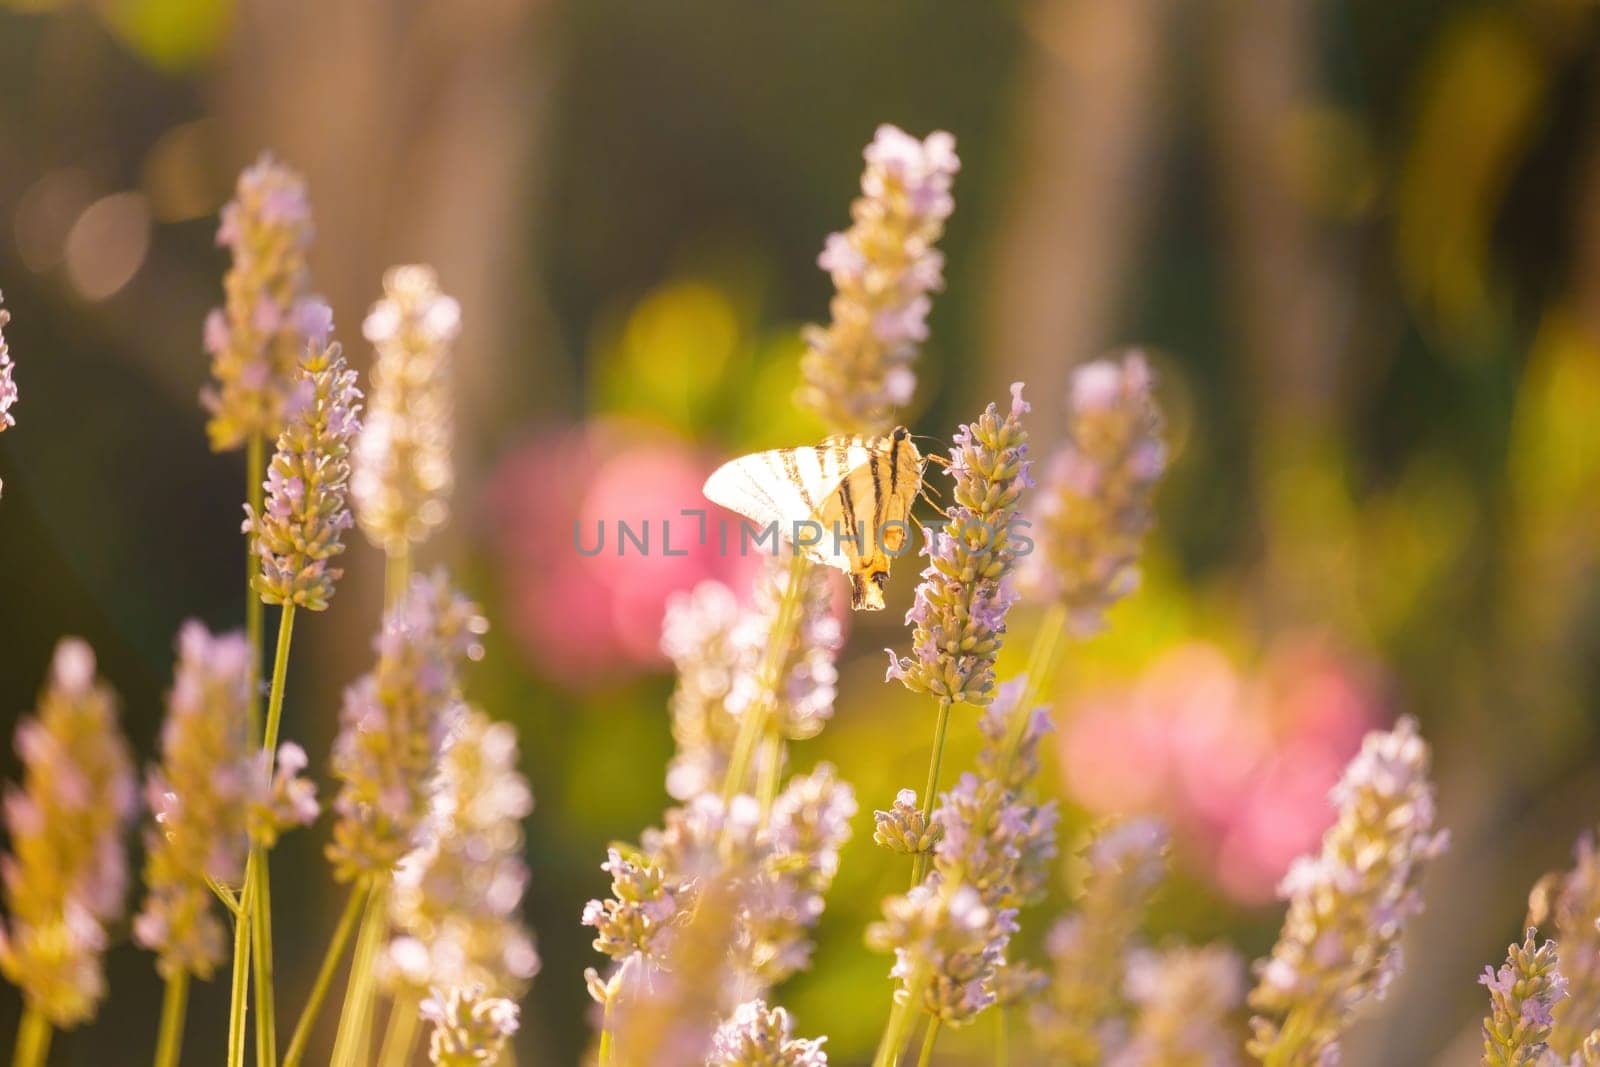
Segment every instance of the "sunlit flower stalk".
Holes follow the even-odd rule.
[[[1042,997],[1032,1005],[1031,1021],[1040,1046],[1053,1057],[1051,1062],[1088,1067],[1105,1063],[1122,1042],[1127,1028],[1126,964],[1148,901],[1165,873],[1166,830],[1153,820],[1136,819],[1113,825],[1096,835],[1086,853],[1088,869],[1075,912],[1056,921],[1047,938],[1050,979]]]
[[[832,715],[837,679],[835,657],[842,644],[842,627],[833,612],[828,572],[810,567],[800,580],[800,603],[787,654],[783,655],[776,695],[764,695],[757,681],[784,598],[790,569],[783,564],[770,564],[756,579],[753,605],[743,608],[730,588],[711,580],[669,599],[663,621],[661,647],[677,668],[678,683],[669,705],[676,750],[667,772],[667,791],[681,802],[718,787],[726,777],[744,718],[768,701],[767,732],[781,739],[800,740],[816,736]],[[770,783],[781,769],[764,757],[756,777]]]
[[[1535,891],[1530,906],[1529,926],[1541,925],[1547,920],[1552,921],[1560,954],[1560,968],[1568,994],[1554,1005],[1554,1027],[1549,1038],[1549,1046],[1558,1056],[1571,1057],[1580,1053],[1586,1040],[1600,1027],[1600,896],[1600,864],[1594,832],[1586,832],[1576,841],[1573,869],[1545,879]]]
[[[490,995],[519,998],[539,968],[539,958],[519,912],[529,876],[522,859],[523,835],[520,823],[532,809],[532,792],[517,769],[518,752],[514,728],[470,709],[449,736],[439,772],[430,786],[430,811],[421,828],[421,843],[397,864],[389,907],[390,922],[396,933],[380,961],[380,977],[396,995],[380,1064],[410,1063],[412,1008],[430,988],[481,987]]]
[[[1243,1004],[1245,973],[1243,963],[1235,951],[1218,944],[1199,948],[1180,947],[1162,951],[1136,950],[1128,955],[1123,993],[1136,1011],[1127,1044],[1105,1062],[1110,1067],[1236,1067],[1241,1063],[1236,1030],[1229,1017]]]
[[[446,522],[454,476],[452,461],[453,405],[450,369],[451,347],[460,329],[459,303],[439,290],[435,271],[424,265],[392,267],[384,276],[384,297],[374,305],[363,325],[364,336],[375,346],[369,411],[355,449],[351,490],[357,518],[369,541],[384,551],[389,564],[390,603],[404,590],[408,578],[410,551]]]
[[[1553,1009],[1566,996],[1566,981],[1558,968],[1556,944],[1551,941],[1537,942],[1535,930],[1529,928],[1523,943],[1510,945],[1507,961],[1497,970],[1488,966],[1478,981],[1489,990],[1491,1006],[1483,1025],[1485,1067],[1539,1067],[1557,1059],[1547,1043],[1553,1028]]]
[[[764,1001],[757,999],[741,1004],[715,1033],[707,1067],[827,1067],[828,1057],[822,1047],[827,1038],[807,1039],[793,1037],[794,1023],[788,1012],[782,1007],[768,1008]]]
[[[1069,396],[1068,440],[1048,459],[1040,487],[1029,510],[1038,544],[1018,577],[1028,597],[1062,606],[1072,632],[1083,637],[1103,629],[1105,610],[1138,587],[1138,553],[1154,519],[1153,494],[1166,465],[1161,416],[1153,397],[1154,377],[1144,356],[1136,351],[1118,361],[1098,360],[1075,370]]]
[[[211,416],[206,429],[214,452],[246,448],[246,502],[254,512],[261,512],[265,444],[281,435],[289,419],[304,352],[325,345],[332,320],[324,304],[312,294],[306,256],[314,231],[304,178],[265,154],[239,175],[234,198],[223,207],[215,241],[230,251],[233,263],[224,278],[224,306],[213,309],[205,320],[203,342],[212,359],[212,382],[201,391],[201,403]],[[247,589],[246,632],[252,648],[260,652],[263,629],[262,605]],[[261,567],[256,544],[247,529],[246,584],[253,590]],[[251,700],[251,732],[261,730],[259,699]]]
[[[245,532],[252,534],[262,567],[254,587],[265,604],[325,611],[342,571],[331,562],[344,551],[343,534],[353,523],[347,502],[351,446],[360,429],[361,393],[337,343],[310,346],[300,366],[301,373],[289,406],[289,420],[279,437],[265,480],[266,502],[259,510],[246,506]]]
[[[868,943],[877,950],[895,953],[895,996],[876,1062],[894,1063],[908,1039],[917,1013],[930,1017],[923,1053],[930,1056],[940,1026],[962,1026],[1002,999],[1015,1000],[1036,983],[1035,977],[1006,959],[1020,908],[1040,900],[1046,887],[1048,868],[1056,853],[1054,803],[1038,804],[1028,792],[1038,768],[1037,749],[1050,724],[1043,708],[1029,709],[1019,705],[1027,683],[1019,678],[1003,687],[980,721],[986,742],[980,753],[977,774],[967,773],[943,796],[928,828],[918,834],[921,813],[911,808],[913,798],[900,797],[894,811],[879,813],[879,836],[895,842],[931,838],[932,871],[906,895],[889,898],[884,907],[885,920],[868,929]]]
[[[519,1010],[514,1002],[508,999],[489,996],[479,987],[453,987],[446,992],[437,991],[420,1006],[422,1017],[434,1026],[428,1047],[430,1062],[438,1067],[495,1067],[510,1038],[519,1028]]]
[[[332,314],[321,304],[309,310],[321,320],[323,340],[309,345],[284,412],[287,421],[279,435],[264,485],[266,500],[258,507],[246,503],[244,528],[261,566],[252,583],[262,602],[282,606],[262,742],[271,773],[281,719],[285,684],[296,608],[325,611],[342,572],[329,562],[343,552],[342,535],[354,523],[346,502],[351,442],[359,430],[360,394],[338,344],[327,340]],[[243,1061],[244,1002],[252,953],[257,1007],[257,1059],[276,1062],[276,1028],[272,984],[270,876],[265,848],[253,841],[247,865],[240,920],[236,925],[228,1067],[240,1067]]]
[[[861,196],[852,204],[852,228],[829,236],[817,264],[829,273],[838,291],[830,306],[832,321],[828,327],[810,327],[804,335],[809,349],[800,363],[804,382],[797,399],[801,407],[818,413],[836,433],[884,434],[892,428],[894,409],[908,404],[916,388],[914,366],[919,344],[928,338],[929,294],[943,287],[943,255],[934,247],[954,206],[949,189],[960,164],[952,135],[939,131],[920,141],[892,125],[883,125],[864,152],[867,165],[861,181]]]
[[[1423,908],[1418,883],[1427,862],[1444,851],[1448,834],[1434,828],[1434,789],[1428,778],[1429,750],[1410,717],[1401,719],[1392,731],[1372,731],[1331,795],[1339,816],[1324,837],[1320,856],[1297,858],[1279,890],[1290,903],[1282,932],[1269,958],[1258,963],[1258,982],[1248,1001],[1253,1009],[1251,1051],[1268,1067],[1312,1067],[1335,1055],[1352,1011],[1368,998],[1380,999],[1401,965],[1398,942],[1405,922]]]
[[[376,644],[377,666],[346,690],[332,756],[333,771],[341,786],[334,802],[336,819],[327,853],[338,881],[354,883],[353,892],[368,899],[349,979],[333,1063],[352,1063],[369,1034],[374,985],[373,966],[388,940],[388,899],[393,873],[399,860],[417,846],[429,806],[428,784],[438,766],[447,736],[464,713],[459,675],[464,662],[482,656],[480,638],[487,627],[476,606],[455,592],[442,572],[414,578],[404,598],[387,613]],[[314,998],[303,1014],[301,1028],[307,1028],[319,1005]],[[329,957],[334,959],[344,946],[330,945]]]
[[[10,313],[0,306],[0,433],[15,425],[15,419],[9,412],[18,399],[18,392],[13,377],[13,364],[3,332],[4,327],[10,323]],[[3,482],[0,482],[0,490],[3,490]],[[0,295],[1,302],[4,295]]]
[[[179,658],[161,737],[162,763],[150,771],[145,793],[152,818],[146,837],[146,900],[132,927],[136,941],[158,954],[157,968],[167,985],[156,1064],[177,1064],[189,977],[208,980],[227,952],[226,932],[211,906],[213,893],[221,896],[235,914],[239,906],[233,892],[243,881],[249,844],[253,839],[269,847],[283,830],[313,821],[318,811],[313,784],[297,776],[305,761],[297,747],[287,746],[274,775],[249,737],[248,710],[255,669],[254,654],[241,633],[215,637],[194,620],[183,626],[178,639]]]
[[[724,802],[748,788],[751,769],[756,768],[763,807],[768,806],[780,776],[784,739],[815,736],[831,716],[836,675],[833,662],[843,636],[832,614],[827,572],[811,566],[804,555],[797,551],[788,563],[770,562],[756,582],[753,611],[742,615],[730,639],[738,652],[734,678],[723,709],[738,720],[721,785]],[[715,764],[720,756],[714,751],[702,756]],[[684,766],[675,760],[675,766],[681,775]]]
[[[124,831],[135,810],[137,786],[128,750],[119,728],[114,692],[96,679],[94,655],[86,643],[69,637],[58,643],[36,715],[18,723],[15,740],[23,775],[20,789],[7,789],[3,810],[12,853],[0,860],[0,875],[8,918],[0,930],[0,974],[22,990],[23,1012],[14,1061],[16,1067],[41,1067],[47,1054],[52,1029],[70,1030],[93,1018],[106,989],[102,963],[108,928],[123,915],[127,876]]]
[[[705,998],[707,1018],[683,1023],[693,1035],[708,1036],[717,1019],[743,1001],[756,998],[810,962],[810,931],[823,911],[825,894],[837,872],[839,851],[848,838],[856,804],[852,790],[824,763],[810,774],[792,778],[765,813],[754,797],[739,795],[727,806],[716,793],[706,793],[667,813],[663,829],[647,831],[638,850],[627,854],[613,848],[604,867],[612,876],[612,897],[589,902],[582,921],[596,930],[595,948],[615,961],[606,977],[591,969],[586,976],[591,995],[604,1009],[608,1022],[601,1039],[608,1046],[615,1015],[655,1017],[663,998],[675,997],[672,972],[684,952],[699,960],[682,940],[706,923],[707,885],[720,886],[718,908],[728,911],[729,930],[715,928],[724,952],[714,975],[706,971],[695,982],[714,986],[694,994]],[[657,1035],[650,1047],[667,1040]]]
[[[242,448],[252,438],[271,440],[281,432],[288,419],[300,359],[307,346],[321,347],[330,325],[311,292],[306,253],[314,233],[305,183],[300,175],[265,155],[240,174],[233,199],[223,207],[216,242],[230,251],[234,263],[224,278],[224,306],[213,310],[205,321],[204,344],[212,359],[213,383],[202,392],[202,402],[211,417],[207,427],[214,452]]]
[[[1026,432],[1020,420],[1029,409],[1019,383],[1013,385],[1011,408],[1003,417],[994,403],[973,423],[962,426],[955,436],[948,469],[954,483],[953,502],[940,536],[929,536],[924,552],[931,562],[924,570],[906,621],[913,624],[913,656],[902,657],[891,651],[887,678],[900,680],[908,689],[934,696],[939,703],[921,815],[926,823],[936,796],[952,704],[963,702],[981,706],[993,700],[994,666],[1006,629],[1006,617],[1015,598],[1007,582],[1020,546],[1013,527],[1023,489],[1030,485]],[[913,858],[912,885],[920,884],[925,868],[925,853]]]
[[[709,869],[692,887],[693,900],[680,912],[670,937],[658,942],[659,960],[652,964],[639,955],[625,959],[603,983],[592,969],[585,973],[591,994],[602,1006],[604,1015],[599,1052],[599,1067],[702,1067],[711,1049],[722,1013],[729,1009],[730,987],[727,963],[736,943],[741,897],[737,858],[730,867]],[[753,803],[739,824],[755,825]],[[720,802],[714,795],[701,798],[707,807]]]

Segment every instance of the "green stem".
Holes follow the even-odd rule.
[[[253,534],[246,534],[246,630],[251,653],[252,674],[250,699],[248,707],[250,738],[260,736],[261,722],[261,705],[259,689],[259,659],[261,655],[264,619],[264,605],[254,587],[261,566]],[[247,497],[254,515],[261,515],[264,498],[264,440],[260,432],[250,436],[247,446],[246,474],[247,482]]]
[[[926,1032],[918,1059],[918,1067],[929,1067],[940,1026],[940,1020],[936,1017],[931,1017]]]
[[[411,1061],[415,1045],[419,1019],[419,1007],[415,994],[406,994],[396,997],[391,1009],[378,1063],[382,1067],[406,1067]]]
[[[166,980],[158,1039],[153,1067],[178,1067],[181,1050],[189,987],[189,973],[181,970]]]
[[[1065,607],[1058,602],[1051,605],[1042,621],[1034,639],[1025,671],[1026,683],[1018,704],[1018,708],[1027,708],[1042,695],[1049,692],[1060,644],[1065,632],[1067,613]]]
[[[255,1025],[257,1054],[256,1067],[277,1067],[272,937],[271,897],[268,852],[260,849],[257,855],[254,884],[256,900],[253,917],[253,951],[254,987],[257,1016]]]
[[[995,1032],[994,1067],[1007,1067],[1009,1058],[1008,1025],[1008,1012],[1005,1007],[1001,1006],[996,1008],[994,1015],[996,1022]]]
[[[936,723],[927,781],[922,799],[921,812],[922,822],[925,826],[931,817],[937,792],[952,704],[949,699],[941,699]],[[926,872],[928,852],[923,851],[916,854],[914,858],[911,884],[913,888],[921,883]]]
[[[248,915],[254,895],[251,876],[253,857],[247,862],[245,882],[241,890],[240,910],[235,922],[234,946],[230,1003],[227,1067],[243,1067],[245,1056],[245,1034],[251,949],[251,925]]]
[[[916,966],[907,982],[904,999],[897,997],[893,999],[887,1022],[873,1061],[873,1067],[897,1067],[900,1055],[909,1038],[915,1010],[914,1006],[920,1002],[929,976],[927,965],[923,963]]]
[[[743,713],[722,790],[723,800],[728,801],[742,790],[758,743],[766,733],[767,723],[777,699],[783,667],[798,625],[804,580],[809,565],[806,557],[795,548],[782,597],[775,613],[773,626],[768,635],[767,645],[757,676],[757,695]]]
[[[368,884],[362,880],[352,891],[324,956],[306,1004],[298,1020],[282,1067],[297,1067],[304,1055],[311,1031],[324,1002],[332,980],[367,900]]]
[[[608,992],[603,1008],[602,1029],[600,1035],[597,1063],[597,1067],[611,1067],[612,1046],[613,1042],[612,1032],[613,998]]]
[[[45,1016],[32,1005],[27,1005],[24,1010],[19,1028],[12,1067],[44,1067],[48,1056],[52,1033],[52,1028]]]
[[[270,916],[259,917],[264,906],[270,907],[265,884],[266,853],[257,843],[251,844],[235,933],[235,959],[230,1012],[229,1067],[242,1067],[244,1055],[244,1027],[252,948],[256,957],[257,1041],[258,1067],[275,1067],[275,1041],[271,981]],[[291,603],[282,606],[263,741],[269,779],[271,775],[280,726],[289,653],[296,607]]]
[[[272,771],[281,721],[288,660],[296,611],[296,606],[292,602],[283,604],[278,633],[263,742],[263,749],[267,754],[268,774]]]
[[[409,584],[411,572],[409,544],[404,544],[399,549],[386,552],[385,573],[385,610],[393,608],[405,594]]]
[[[763,824],[769,815],[778,791],[783,755],[783,738],[775,731],[769,730],[763,739],[761,749],[761,760],[759,770],[759,795]]]
[[[370,1041],[371,1019],[374,996],[374,965],[387,929],[387,885],[374,884],[371,890],[354,954],[330,1067],[366,1067],[366,1050]]]

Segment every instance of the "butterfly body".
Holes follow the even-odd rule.
[[[711,474],[702,490],[708,499],[741,514],[763,528],[775,523],[780,534],[814,561],[844,571],[851,580],[852,608],[877,611],[884,607],[883,593],[892,560],[908,547],[910,509],[921,487],[925,462],[903,427],[885,436],[833,436],[814,446],[770,450],[733,459]]]

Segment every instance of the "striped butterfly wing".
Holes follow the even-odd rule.
[[[842,571],[851,577],[853,607],[873,611],[883,608],[882,587],[887,578],[890,560],[906,546],[910,508],[921,485],[922,459],[903,428],[886,437],[832,437],[813,447],[773,450],[734,459],[712,474],[703,491],[712,501],[746,516],[763,529],[775,522],[784,539],[794,540],[798,531],[807,557]]]

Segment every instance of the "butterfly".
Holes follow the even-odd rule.
[[[745,516],[762,528],[773,526],[815,562],[843,571],[850,578],[854,610],[882,610],[891,561],[908,546],[910,507],[921,489],[925,461],[902,426],[887,436],[834,436],[812,447],[783,448],[741,456],[722,465],[707,479],[702,492],[711,501]]]

